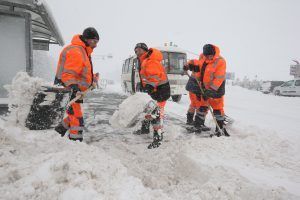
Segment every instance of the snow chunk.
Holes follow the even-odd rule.
[[[144,93],[137,93],[131,96],[130,96],[122,102],[119,106],[119,110],[116,111],[110,119],[109,122],[113,127],[118,128],[125,128],[131,126],[139,115],[143,112],[145,105],[151,100],[150,96]]]

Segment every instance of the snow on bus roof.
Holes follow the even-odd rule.
[[[157,49],[161,51],[171,52],[182,53],[186,54],[186,51],[178,47],[170,46],[165,46],[161,47],[154,47]]]

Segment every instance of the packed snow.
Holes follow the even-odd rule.
[[[110,123],[113,127],[118,128],[123,128],[130,127],[134,122],[134,120],[140,116],[144,110],[145,105],[150,101],[151,101],[151,97],[145,93],[137,93],[131,96],[130,96],[122,102],[119,107],[110,119]]]
[[[181,199],[300,199],[300,131],[299,115],[300,111],[300,99],[267,95],[233,86],[227,86],[225,113],[236,120],[228,129],[232,137],[206,138],[187,133],[182,126],[189,103],[188,96],[184,96],[179,104],[169,101],[166,106],[165,135],[165,140],[159,148],[151,150],[146,149],[151,139],[151,135],[132,135],[132,128],[127,128],[109,125],[109,120],[114,112],[122,113],[123,107],[118,105],[129,97],[121,93],[119,87],[109,85],[104,91],[96,90],[89,95],[84,105],[87,130],[83,143],[69,141],[66,137],[62,138],[53,130],[37,131],[30,131],[24,127],[23,122],[27,107],[16,115],[14,111],[9,115],[0,119],[0,199],[71,199],[75,200],[84,199]],[[20,89],[14,90],[10,97],[13,104],[27,105],[31,101],[36,90],[29,82],[38,87],[44,81],[36,79],[27,79],[20,75],[25,82]],[[144,103],[127,105],[128,116]],[[213,127],[213,123],[209,115],[206,124]]]

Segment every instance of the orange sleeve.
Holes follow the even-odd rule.
[[[217,90],[218,90],[218,89],[226,78],[226,61],[224,59],[220,59],[216,67],[216,72],[215,70],[213,81],[211,87],[212,89]]]

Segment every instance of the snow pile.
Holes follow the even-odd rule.
[[[142,182],[138,179],[128,174],[127,168],[122,165],[119,160],[111,157],[101,149],[95,146],[90,146],[84,143],[76,143],[60,137],[53,131],[27,131],[17,127],[13,127],[7,122],[0,121],[0,140],[1,144],[0,149],[0,186],[1,199],[56,199],[67,200],[71,199],[75,200],[118,199],[122,200],[128,199],[132,200],[151,199],[170,199],[159,190],[152,190],[143,186]]]
[[[151,135],[134,135],[126,128],[115,130],[108,124],[107,120],[124,97],[118,94],[102,93],[91,93],[86,104],[89,120],[93,126],[88,127],[91,131],[84,133],[84,143],[90,137],[89,144],[73,142],[59,136],[53,130],[47,131],[28,131],[10,122],[6,122],[0,119],[0,199],[118,199],[156,199],[194,200],[235,199],[239,200],[266,199],[274,200],[281,199],[300,199],[300,135],[293,130],[300,128],[296,114],[300,112],[299,98],[284,98],[261,94],[231,86],[227,91],[226,106],[226,113],[235,119],[234,124],[228,129],[232,137],[221,137],[205,138],[200,135],[188,134],[182,125],[185,121],[189,101],[187,96],[183,96],[181,103],[167,102],[164,141],[158,149],[148,150],[147,146],[152,140]],[[149,98],[145,93],[129,97],[121,104],[115,118],[110,120],[122,127],[130,122],[129,118],[142,110]],[[214,125],[211,119],[207,119],[206,124],[213,128]],[[284,123],[280,126],[274,126],[274,124]],[[268,123],[270,117],[273,123]],[[281,129],[285,123],[285,130]]]
[[[109,121],[112,126],[116,128],[125,128],[131,126],[139,115],[143,112],[145,105],[152,99],[145,93],[137,93],[131,96],[130,96],[122,102],[119,106],[119,110],[115,111],[115,112]]]
[[[47,84],[43,79],[34,77],[30,77],[26,72],[20,72],[16,74],[16,75],[13,79],[11,85],[6,85],[5,88],[9,93],[9,103],[10,119],[12,121],[16,124],[19,124],[24,125],[28,114],[30,110],[30,107],[34,98],[35,93],[39,90],[42,85],[47,85]]]

